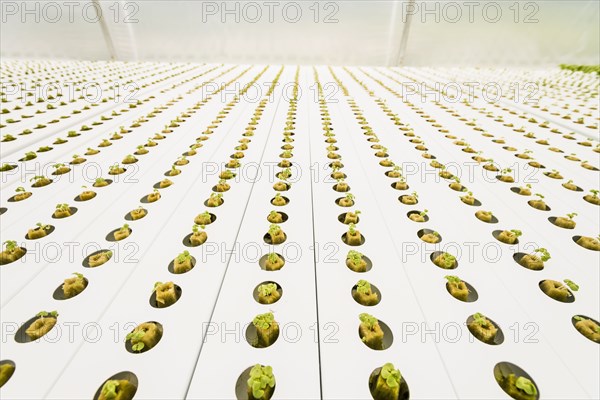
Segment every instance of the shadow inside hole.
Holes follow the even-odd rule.
[[[450,290],[450,286],[449,282],[446,282],[445,287],[449,294],[454,298],[460,301],[469,303],[477,301],[479,297],[478,298],[478,293],[474,287],[467,282],[466,281],[462,281],[466,286],[468,290],[468,292],[467,299],[465,300],[453,296]]]
[[[94,192],[92,197],[84,199],[79,195],[74,198],[74,201],[79,202],[83,202],[88,201],[96,197],[97,195],[98,194]]]
[[[537,208],[533,206],[534,202],[534,200],[530,200],[529,202],[528,200],[528,205],[533,208],[540,211],[549,211],[552,209],[548,206],[546,204],[544,209]]]
[[[271,272],[274,271],[278,271],[276,270],[272,270],[268,269],[266,264],[268,259],[268,254],[264,254],[259,260],[259,265],[261,269],[267,271]],[[280,254],[275,252],[282,261],[283,261],[283,265],[277,270],[279,270],[283,268],[285,265],[286,261],[284,257]]]
[[[365,342],[363,342],[366,346],[376,351],[385,350],[392,346],[393,340],[393,334],[391,330],[388,325],[384,322],[378,319],[378,323],[383,333],[382,348],[374,348]],[[359,324],[358,333],[359,339],[362,343],[362,338],[360,332],[360,326]]]
[[[272,243],[271,235],[268,233],[266,233],[263,237],[264,242],[270,245],[278,245]],[[284,238],[283,242],[277,244],[281,244],[284,243],[287,239],[287,234],[283,233],[284,234]]]
[[[89,282],[87,278],[83,278],[84,282],[84,286],[83,290],[79,293],[71,297],[65,297],[63,288],[64,282],[59,285],[55,290],[53,293],[53,299],[58,300],[68,300],[74,298],[78,296],[86,290],[89,284]]]
[[[475,199],[474,200],[473,204],[470,204],[465,202],[461,200],[463,203],[464,204],[469,205],[467,206],[471,206],[478,207],[482,205],[482,204],[479,200]]]
[[[54,212],[52,215],[52,218],[55,219],[62,219],[67,218],[74,215],[79,210],[75,207],[69,207],[70,216],[60,217],[56,217]]]
[[[14,373],[16,369],[16,365],[14,361],[10,360],[1,360],[0,363],[0,367],[5,367],[1,369],[7,368],[4,366],[8,366],[13,367],[9,369],[4,377],[4,381],[1,385],[0,383],[0,388],[4,386],[10,380]]]
[[[364,235],[361,234],[360,237],[360,243],[349,243],[348,240],[348,234],[346,231],[341,237],[343,243],[349,246],[360,246],[364,244],[366,240],[364,236]]]
[[[589,320],[593,323],[594,323],[596,327],[600,326],[599,322],[591,318],[581,314],[577,314],[579,315],[575,315],[571,318],[571,322],[574,328],[583,336],[587,339],[591,341],[595,341],[593,339],[587,336],[577,328],[576,324],[579,322],[578,318],[582,318],[584,320]],[[596,331],[593,331],[591,326],[588,326],[585,332],[588,332],[592,338],[595,332]]]
[[[131,235],[132,231],[132,229],[128,227],[129,233],[130,234],[126,237],[122,239],[118,240],[114,237],[114,234],[119,231],[120,231],[121,228],[117,228],[107,234],[105,238],[106,241],[112,242],[116,242],[127,239]]]
[[[107,185],[98,186],[95,182],[92,186],[96,188],[100,188],[108,186],[113,183],[113,180],[109,179],[105,179],[104,181],[106,184]]]
[[[416,221],[410,218],[412,214],[413,215],[421,215],[421,211],[416,210],[412,210],[407,213],[407,217],[412,220],[410,221],[418,222],[420,223],[429,221],[429,218],[427,214],[423,215],[422,214],[423,220],[421,221]]]
[[[204,243],[200,244],[193,244],[191,241],[191,237],[193,236],[193,232],[185,236],[182,241],[182,244],[187,247],[198,247],[203,245],[207,242],[205,241]]]
[[[28,240],[37,240],[45,238],[55,231],[55,227],[52,225],[46,225],[50,228],[46,229],[46,233],[44,236],[37,238],[29,238],[28,232],[25,236],[25,239]],[[37,231],[37,228],[36,229]]]
[[[436,243],[426,242],[422,239],[423,237],[424,236],[428,234],[434,234],[435,231],[430,229],[421,229],[417,232],[417,236],[426,243],[433,244],[440,243],[442,240],[441,234],[440,236],[438,232],[437,239]]]
[[[567,286],[563,283],[550,280],[541,280],[538,285],[541,291],[546,295],[556,301],[563,303],[572,303],[575,301],[575,297],[571,290],[567,287],[566,287],[567,293],[563,298],[564,291],[558,289],[556,284],[558,284],[558,287],[565,286]]]
[[[290,202],[289,198],[288,198],[284,196],[279,196],[284,199],[285,203],[280,205],[274,203],[275,199],[276,198],[274,198],[270,200],[271,204],[275,206],[284,206],[289,204]]]
[[[133,388],[133,389],[128,397],[124,397],[127,399],[134,398],[135,394],[137,391],[139,385],[137,376],[133,372],[127,371],[122,371],[110,377],[103,382],[99,387],[94,395],[93,400],[99,400],[103,387],[105,383],[111,380],[125,380],[129,382]]]
[[[492,233],[493,237],[500,242],[506,244],[511,245],[515,245],[519,243],[519,241],[517,237],[514,242],[515,243],[507,243],[499,239],[500,236],[499,235],[504,231],[500,230],[494,230]]]
[[[126,339],[125,342],[125,347],[128,352],[134,354],[141,354],[151,350],[155,348],[161,340],[163,335],[163,325],[155,321],[148,321],[145,323],[152,323],[156,325],[157,333],[157,338],[156,342],[151,348],[147,348],[145,347],[140,351],[134,351],[132,347],[131,341]]]
[[[286,213],[279,211],[276,212],[281,215],[281,221],[279,222],[275,222],[268,219],[269,221],[269,222],[277,224],[281,223],[285,223],[289,218],[289,217]]]
[[[333,190],[337,192],[347,192],[351,190],[350,186],[348,185],[345,187],[338,187],[338,184],[336,184],[332,186]]]
[[[370,283],[372,293],[376,294],[377,297],[375,301],[370,304],[364,304],[366,303],[360,301],[360,297],[358,295],[357,289],[357,285],[354,285],[351,290],[351,295],[354,300],[359,304],[369,307],[370,306],[374,306],[380,303],[382,296],[380,291],[374,284]]]
[[[7,210],[7,208],[5,207],[0,207],[0,215],[4,214]]]
[[[462,192],[466,192],[468,190],[467,187],[466,187],[462,185],[461,184],[459,188],[452,187],[452,183],[448,185],[449,188],[455,191]]]
[[[478,217],[476,212],[475,214],[477,218],[478,219],[483,222],[493,224],[497,224],[499,221],[493,214],[490,221],[486,221],[481,219]]]
[[[253,297],[255,301],[261,304],[273,304],[280,300],[283,294],[283,290],[281,286],[277,283],[273,281],[264,281],[254,287],[253,292]],[[279,294],[279,298],[278,298],[274,301],[270,303],[264,303],[260,301],[259,296],[258,289],[261,285],[265,285],[268,284],[274,284],[278,287],[276,289]]]
[[[243,371],[239,376],[236,382],[235,389],[236,396],[236,400],[249,400],[248,386],[247,382],[250,377],[250,371],[255,366],[250,366]],[[270,400],[274,393],[277,385],[270,389],[269,395],[261,400]]]
[[[493,321],[493,320],[486,316],[485,317],[497,330],[495,335],[490,341],[486,342],[479,338],[475,333],[474,328],[472,328],[470,324],[475,320],[472,314],[466,320],[467,327],[471,334],[477,339],[483,343],[490,345],[501,345],[504,341],[504,335],[502,330],[497,323]]]
[[[266,348],[272,346],[277,340],[279,336],[279,329],[277,330],[272,343],[266,346],[259,342],[257,330],[253,323],[251,321],[247,326],[245,333],[245,339],[252,347],[257,348]]]
[[[388,398],[385,400],[409,400],[410,396],[408,385],[403,376],[402,375],[400,380],[398,396],[394,398]],[[372,396],[374,400],[376,395],[375,389],[376,391],[376,384],[378,379],[381,372],[381,368],[377,368],[370,373],[369,382],[369,389]]]
[[[414,198],[414,202],[408,200],[408,199],[413,196],[407,195],[403,195],[398,198],[398,199],[402,204],[409,205],[413,205],[418,204],[418,199],[416,198]]]
[[[102,249],[92,253],[85,257],[82,263],[82,265],[86,268],[95,268],[99,267],[103,265],[107,262],[111,260],[109,259],[112,258],[112,254],[111,256],[107,261],[102,264],[95,266],[91,266],[90,263],[89,259],[92,257],[101,253],[110,252],[110,250],[106,249]]]
[[[174,302],[171,304],[164,306],[166,305],[161,305],[157,300],[156,292],[157,291],[153,290],[149,300],[149,303],[152,307],[157,308],[167,308],[175,304],[180,298],[182,294],[182,290],[180,286],[174,284],[175,294],[176,298]]]
[[[23,254],[19,257],[9,261],[8,260],[4,258],[0,259],[0,265],[5,265],[10,264],[17,261],[25,256],[27,252],[27,249],[23,247],[18,247],[21,249],[22,253]]]
[[[195,257],[191,256],[190,255],[191,261],[191,266],[190,270],[183,272],[175,272],[175,260],[171,260],[171,261],[168,266],[168,271],[174,274],[178,274],[178,275],[187,273],[194,269],[196,265],[196,261]]]
[[[511,187],[510,191],[511,190],[514,193],[524,196],[530,196],[530,194],[524,194],[520,192],[520,188],[518,187]]]
[[[550,222],[554,225],[561,228],[566,229],[573,229],[576,227],[574,226],[565,227],[567,226],[561,226],[556,223],[557,219],[557,217],[549,217],[548,220]]]
[[[161,185],[161,180],[153,185],[153,189],[165,189],[172,186],[174,183],[172,182],[168,185],[165,186]]]
[[[21,325],[21,326],[17,331],[14,337],[17,343],[29,343],[34,342],[42,338],[53,330],[56,326],[56,324],[46,333],[38,339],[34,339],[29,336],[26,331],[31,325],[35,321],[41,317],[34,316]],[[57,324],[57,318],[49,316],[45,317],[45,319],[55,319]]]
[[[600,249],[591,249],[586,247],[580,243],[579,244],[579,240],[583,238],[582,236],[578,235],[574,236],[573,235],[572,239],[577,245],[585,249],[592,251],[600,251]]]
[[[509,362],[501,362],[496,364],[493,371],[495,380],[503,391],[509,395],[510,388],[507,388],[505,384],[503,384],[509,376],[509,375],[513,374],[517,377],[523,377],[530,380],[533,383],[537,390],[537,393],[534,397],[535,400],[538,400],[540,396],[540,390],[538,386],[528,373],[516,365]]]
[[[151,204],[156,202],[160,200],[162,196],[157,198],[156,200],[152,201],[149,200],[149,195],[144,195],[140,200],[141,203],[144,204]]]
[[[144,218],[148,215],[148,210],[146,209],[144,209],[145,213],[143,217],[136,219],[133,218],[131,214],[131,212],[129,212],[125,215],[124,219],[128,221],[133,221],[140,220]]]
[[[435,264],[434,260],[439,256],[445,253],[441,251],[436,251],[432,253],[431,253],[429,259],[430,257],[431,262],[437,267],[446,270],[452,270],[457,268],[458,266],[458,262],[455,258],[453,265],[451,267],[447,268],[442,267],[436,264]]]
[[[338,216],[338,221],[344,224],[346,224],[345,220],[348,213],[343,213]],[[347,224],[352,223],[356,223],[360,222],[360,218],[358,215],[356,218],[356,221],[350,222]]]

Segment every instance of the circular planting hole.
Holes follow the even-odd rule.
[[[168,282],[164,283],[156,283],[149,300],[150,305],[155,308],[165,308],[169,307],[177,302],[181,298],[182,292],[181,287],[177,285],[172,282]]]
[[[259,260],[259,265],[262,270],[269,271],[277,271],[285,266],[285,258],[281,254],[275,253],[270,254],[276,254],[279,258],[276,260],[269,260],[269,254],[263,255]]]
[[[529,196],[530,194],[525,193],[521,193],[521,189],[518,187],[511,187],[510,191],[511,190],[514,193],[524,196]]]
[[[382,391],[377,385],[382,368],[379,367],[373,370],[369,378],[369,389],[372,396],[374,400],[386,399],[384,400],[407,400],[410,398],[410,394],[408,385],[403,376],[401,376],[399,386],[398,395],[393,397],[389,395],[389,391],[387,390]]]
[[[458,262],[455,257],[448,253],[440,251],[436,251],[431,253],[429,257],[433,264],[440,268],[446,270],[450,270],[458,268]]]
[[[358,332],[359,340],[371,349],[379,351],[388,349],[392,345],[393,341],[393,334],[391,330],[385,322],[378,320],[379,329],[374,332],[370,331],[366,331],[365,328],[362,328],[363,324],[361,323],[358,328]],[[381,338],[381,333],[383,335]]]
[[[101,249],[90,254],[83,259],[82,265],[86,268],[93,268],[98,267],[104,264],[112,258],[112,251],[105,249]]]
[[[250,397],[252,389],[248,387],[248,381],[250,378],[250,371],[256,366],[250,366],[243,371],[239,376],[236,382],[235,389],[236,400],[248,400],[253,397]],[[263,397],[259,400],[270,400],[274,394],[276,387],[276,383],[272,388],[267,385]],[[265,367],[262,364],[261,367]]]
[[[346,198],[347,197],[340,197],[335,200],[335,202],[338,206],[343,207],[351,207],[355,204],[354,200]]]
[[[518,244],[519,242],[518,238],[515,238],[513,243],[509,243],[505,241],[504,236],[501,236],[502,230],[494,230],[492,233],[492,234],[494,238],[502,243],[512,245]]]
[[[347,267],[354,272],[361,273],[367,272],[371,270],[373,265],[372,261],[368,257],[364,255],[359,253],[360,255],[360,260],[361,260],[359,265],[356,265],[351,259],[347,257],[345,262]]]
[[[540,205],[540,204],[538,201],[534,200],[529,200],[528,203],[529,206],[537,210],[544,211],[550,211],[551,209],[550,207],[544,204]],[[543,209],[542,207],[543,205]]]
[[[113,183],[113,180],[109,179],[104,179],[100,185],[98,182],[95,182],[92,186],[97,188],[104,187],[108,186]]]
[[[368,295],[362,294],[358,292],[358,284],[354,285],[351,289],[351,295],[354,300],[359,304],[369,307],[370,306],[374,306],[380,303],[382,296],[380,290],[373,284],[369,282],[371,293]]]
[[[27,253],[27,249],[23,247],[18,247],[17,245],[11,254],[4,256],[0,257],[0,265],[6,265],[14,262],[22,258]]]
[[[464,285],[464,287],[460,286],[454,285],[449,282],[446,282],[445,287],[449,294],[454,298],[460,301],[469,303],[474,302],[478,300],[478,293],[472,285],[465,281],[460,280]],[[465,296],[464,291],[465,287],[468,292]]]
[[[407,190],[409,189],[409,185],[404,182],[394,182],[390,185],[393,189],[398,190]],[[400,199],[402,196],[398,199],[401,201]]]
[[[83,197],[80,195],[76,196],[74,199],[74,201],[78,202],[82,202],[90,200],[96,197],[97,195],[98,194],[94,192],[90,192],[90,197],[81,198]]]
[[[137,220],[142,219],[148,215],[148,210],[143,208],[140,208],[135,211],[139,210],[143,210],[143,212],[137,212],[134,217],[134,215],[132,215],[132,212],[128,212],[125,216],[124,219],[128,221],[133,221]]]
[[[278,198],[274,198],[270,200],[270,203],[275,206],[284,206],[290,203],[290,199],[284,196],[279,196],[282,200],[283,198],[283,202],[279,203],[276,199]]]
[[[257,348],[266,348],[272,346],[277,340],[279,336],[279,324],[275,323],[268,329],[262,332],[268,335],[271,341],[269,344],[264,344],[259,337],[258,331],[255,325],[251,322],[247,326],[245,333],[245,339],[252,347]]]
[[[575,296],[569,288],[565,283],[552,280],[541,280],[538,285],[541,291],[549,297],[559,302],[564,303],[573,303],[575,300]]]
[[[342,186],[338,184],[336,184],[332,186],[333,190],[339,192],[347,192],[351,190],[350,186],[348,185]]]
[[[592,251],[600,251],[600,241],[599,241],[595,238],[576,235],[572,237],[572,240],[579,246]]]
[[[423,241],[427,243],[434,244],[439,243],[443,240],[442,239],[441,235],[435,231],[428,229],[422,229],[417,232],[417,236]]]
[[[119,381],[119,386],[117,390],[117,397],[121,400],[129,400],[133,399],[137,391],[138,385],[138,380],[137,376],[133,373],[129,371],[122,371],[110,377],[103,382],[99,387],[94,395],[93,400],[99,400],[103,389],[105,384],[110,381]]]
[[[427,214],[423,214],[423,212],[421,211],[416,210],[412,210],[407,213],[407,217],[412,221],[416,222],[421,223],[429,221],[429,218]]]
[[[175,259],[170,262],[168,266],[168,271],[174,274],[183,274],[188,272],[192,270],[196,265],[196,258],[190,255],[188,259],[189,259],[189,262],[190,266],[188,267],[186,266],[176,267],[175,263]]]
[[[539,389],[529,374],[516,365],[509,362],[501,362],[496,364],[493,371],[495,380],[503,391],[512,398],[518,400],[525,399],[538,400],[540,396],[539,393]],[[517,387],[517,382],[518,378],[524,378],[530,381],[535,388],[535,394],[528,394],[523,390]]]
[[[74,286],[65,288],[65,282],[61,283],[55,290],[53,293],[53,298],[56,300],[68,300],[77,296],[83,292],[88,287],[89,283],[88,278],[82,278],[83,288],[78,288]]]
[[[210,217],[210,221],[207,221],[200,217],[203,215],[201,214],[195,217],[194,222],[195,224],[200,225],[209,225],[213,223],[217,220],[217,216],[215,214],[209,213],[208,213]]]
[[[418,200],[415,196],[409,195],[403,195],[398,198],[398,199],[402,204],[409,205],[413,205],[418,204]]]
[[[171,181],[167,182],[168,180],[168,179],[163,180],[165,181],[160,181],[156,183],[153,185],[153,189],[165,189],[173,185],[174,183]]]
[[[60,219],[67,218],[77,213],[78,209],[75,207],[69,207],[69,215],[65,215],[67,214],[65,212],[63,217],[63,213],[57,214],[58,210],[57,210],[52,214],[52,218],[55,219]],[[61,216],[56,216],[59,215]]]
[[[132,229],[131,228],[127,228],[128,232],[128,235],[122,237],[118,235],[125,235],[125,232],[121,233],[120,234],[122,228],[116,228],[110,232],[106,235],[105,240],[111,242],[115,242],[123,240],[127,238],[131,235],[132,231]],[[120,237],[119,239],[116,237]]]
[[[471,334],[476,338],[483,343],[491,345],[501,345],[504,341],[504,336],[502,330],[494,321],[487,317],[480,314],[478,315],[485,320],[485,324],[477,323],[481,319],[474,317],[479,314],[469,315],[466,321],[467,327]]]
[[[477,211],[475,214],[476,218],[483,222],[487,223],[494,224],[498,223],[500,221],[493,215],[491,215],[491,216],[483,211]]]
[[[42,317],[36,315],[25,322],[17,331],[14,338],[17,343],[29,343],[34,342],[49,333],[55,326],[58,318],[50,315]]]
[[[271,245],[275,245],[284,243],[287,239],[287,234],[284,233],[286,232],[282,232],[284,237],[283,241],[281,243],[273,244],[271,236],[269,233],[266,233],[263,237],[263,241],[268,244]]]
[[[561,217],[549,217],[548,220],[550,222],[554,225],[561,228],[566,229],[574,229],[576,224],[575,223],[575,222],[567,218]]]
[[[43,236],[39,236],[39,235],[42,230],[42,228],[36,228],[32,230],[29,230],[25,237],[26,240],[38,240],[44,238],[48,236],[55,231],[55,227],[52,225],[45,225],[46,228],[44,229],[45,233]],[[29,236],[32,235],[34,236]]]
[[[7,210],[7,208],[5,207],[0,207],[0,215],[4,214]]]
[[[283,290],[281,286],[277,283],[273,281],[264,281],[257,285],[253,290],[253,297],[256,302],[267,305],[277,303],[275,302],[279,301],[283,294]]]
[[[513,260],[521,266],[529,270],[538,271],[543,270],[544,267],[543,264],[539,258],[537,260],[532,258],[530,254],[519,252],[514,254],[513,255]]]
[[[343,243],[350,246],[360,246],[364,244],[366,240],[364,236],[365,235],[360,234],[360,239],[359,241],[355,241],[355,240],[349,242],[349,237],[347,232],[343,234],[342,234],[341,238]]]
[[[267,220],[271,223],[277,224],[284,223],[289,219],[288,215],[285,213],[277,210],[277,214],[279,214],[279,216],[270,214],[267,216]]]
[[[0,382],[0,388],[4,386],[11,378],[14,373],[16,368],[16,364],[11,360],[4,360],[0,361],[0,370],[3,371],[3,376],[1,381]]]
[[[352,216],[347,217],[350,219],[346,220],[347,216],[351,213],[343,213],[339,215],[338,216],[338,221],[344,224],[348,224],[352,223],[357,224],[360,220],[360,218],[357,214],[353,219]]]
[[[588,339],[596,343],[600,343],[600,333],[597,332],[600,326],[599,322],[584,315],[575,315],[571,319],[572,324],[579,333]]]
[[[148,351],[154,348],[160,341],[163,334],[163,325],[155,321],[148,321],[139,325],[127,335],[125,342],[125,347],[128,352],[134,354],[140,354]]]
[[[452,183],[451,183],[447,186],[450,188],[455,191],[461,192],[465,192],[468,190],[467,187],[466,187],[462,185],[455,185]]]
[[[195,243],[197,244],[192,243],[191,239],[194,234],[193,232],[185,236],[182,241],[182,244],[187,247],[197,247],[201,246],[205,243],[206,243],[207,238],[203,243]]]

